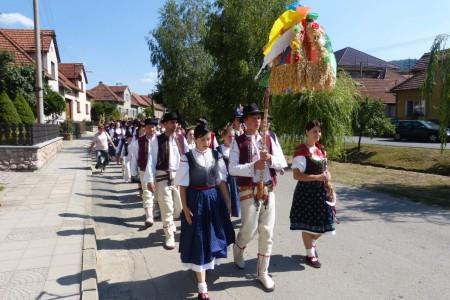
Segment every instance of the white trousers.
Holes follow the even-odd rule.
[[[127,182],[131,181],[131,156],[124,156],[123,159],[122,163],[123,169],[123,177],[124,181],[128,181]]]
[[[236,244],[241,248],[246,247],[249,242],[258,234],[258,251],[260,255],[271,256],[273,241],[273,232],[275,221],[275,195],[273,192],[269,192],[269,199],[267,207],[261,202],[259,202],[259,209],[252,198],[244,200],[240,202],[241,208],[241,227],[237,236]],[[240,197],[243,197],[253,192],[249,190],[240,193]]]
[[[145,183],[144,180],[144,176],[145,172],[140,170],[139,169],[139,173],[140,179],[142,192],[143,205],[144,209],[147,208],[153,208],[154,202],[154,194],[148,190],[146,181]]]
[[[156,198],[158,202],[161,214],[161,218],[163,223],[164,228],[174,227],[174,218],[178,218],[181,212],[182,208],[181,200],[178,188],[174,185],[169,185],[169,183],[166,179],[156,183]],[[156,170],[156,176],[164,175],[168,173],[167,172]],[[173,179],[171,183],[173,184]]]

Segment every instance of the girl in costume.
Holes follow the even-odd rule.
[[[235,236],[229,213],[231,204],[226,183],[227,174],[225,164],[218,152],[209,148],[211,141],[211,131],[204,125],[198,125],[194,130],[196,147],[185,154],[181,159],[180,166],[175,178],[175,185],[180,186],[180,193],[184,212],[181,216],[181,232],[179,250],[184,268],[194,270],[198,284],[198,299],[209,299],[205,277],[205,270],[213,269],[218,259],[227,258],[227,246],[234,243]]]
[[[306,143],[302,144],[297,147],[292,165],[294,179],[298,181],[294,194],[290,215],[290,230],[302,230],[302,238],[307,253],[306,260],[309,265],[315,268],[320,268],[321,264],[318,259],[316,244],[317,241],[324,233],[335,234],[335,227],[333,207],[329,205],[335,202],[334,192],[330,189],[331,185],[329,185],[330,175],[327,168],[327,155],[322,145],[319,143],[321,135],[321,124],[317,121],[310,121],[306,127]]]
[[[132,147],[131,145],[133,137],[132,133],[130,131],[126,131],[125,137],[121,153],[123,176],[124,181],[128,183],[131,182],[131,171],[132,151]]]
[[[218,151],[223,155],[223,159],[225,163],[227,168],[227,172],[228,172],[229,162],[229,157],[231,149],[232,143],[235,138],[235,131],[232,126],[233,125],[229,125],[223,130],[222,135],[223,143],[218,147]],[[228,189],[230,194],[231,206],[231,215],[234,217],[240,217],[240,201],[239,192],[235,177],[232,176],[228,173],[227,180]]]

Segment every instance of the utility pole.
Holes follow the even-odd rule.
[[[43,92],[42,69],[42,65],[41,42],[40,33],[39,10],[39,5],[38,0],[33,0],[34,12],[34,25],[35,37],[36,59],[36,67],[35,71],[36,75],[35,91],[36,97],[36,105],[38,121],[39,124],[44,124],[45,121],[44,117],[43,100]]]

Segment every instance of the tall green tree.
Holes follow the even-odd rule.
[[[3,123],[12,125],[16,125],[21,124],[21,120],[19,115],[13,103],[6,92],[2,92],[0,95],[0,123]]]
[[[285,5],[293,1],[291,0],[217,0],[214,11],[210,16],[209,24],[210,28],[205,40],[205,46],[209,53],[213,56],[215,64],[214,70],[203,91],[204,97],[215,111],[214,118],[216,123],[224,124],[230,120],[233,109],[237,104],[256,103],[262,103],[263,92],[254,78],[263,60],[263,47],[267,42],[270,30],[275,20],[285,9]]]
[[[35,123],[35,117],[29,105],[25,99],[21,94],[18,94],[15,98],[13,102],[18,114],[20,117],[23,124],[25,124],[29,125]]]
[[[389,133],[393,133],[394,127],[386,117],[384,112],[385,108],[383,101],[374,100],[370,100],[367,96],[363,101],[357,101],[353,114],[353,120],[352,120],[354,132],[358,135],[358,144],[357,148],[359,153],[361,149],[361,142],[362,136],[367,136],[371,138],[385,134]]]
[[[172,110],[177,110],[188,119],[192,120],[201,115],[208,115],[210,112],[207,105],[207,101],[202,96],[201,91],[212,70],[213,64],[211,56],[205,51],[203,41],[208,31],[207,20],[211,7],[208,0],[168,0],[159,12],[160,18],[158,27],[151,32],[147,38],[150,51],[151,63],[157,67],[159,80],[158,87],[165,104]]]
[[[449,36],[448,34],[443,34],[437,36],[433,43],[430,53],[430,59],[426,74],[423,91],[427,100],[427,104],[431,103],[431,100],[434,95],[438,96],[440,100],[439,106],[440,122],[440,126],[439,135],[441,143],[441,147],[442,151],[446,147],[447,141],[447,128],[450,124],[450,49],[447,49],[447,43]]]
[[[51,89],[48,85],[46,85],[44,91],[44,114],[47,116],[52,116],[52,119],[57,119],[59,115],[63,113],[64,112],[66,108],[66,104],[63,97],[58,93],[52,90]]]
[[[17,65],[13,64],[14,60],[14,55],[9,52],[4,51],[0,51],[0,91],[4,91],[8,93],[13,100],[19,93],[23,96],[35,114],[36,101],[34,92],[35,78],[34,66],[32,64],[22,65]]]

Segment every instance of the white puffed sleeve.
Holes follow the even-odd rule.
[[[295,169],[300,169],[298,170],[303,174],[306,168],[306,160],[305,156],[296,156],[293,160],[292,167],[290,168]]]
[[[227,170],[226,165],[222,157],[223,156],[221,156],[218,161],[218,175],[216,180],[216,184],[219,185],[223,180],[223,182],[227,182],[228,173]]]
[[[176,173],[175,179],[174,180],[174,184],[177,186],[181,186],[188,187],[190,183],[189,176],[189,164],[186,155],[183,155],[181,158],[179,168]]]

